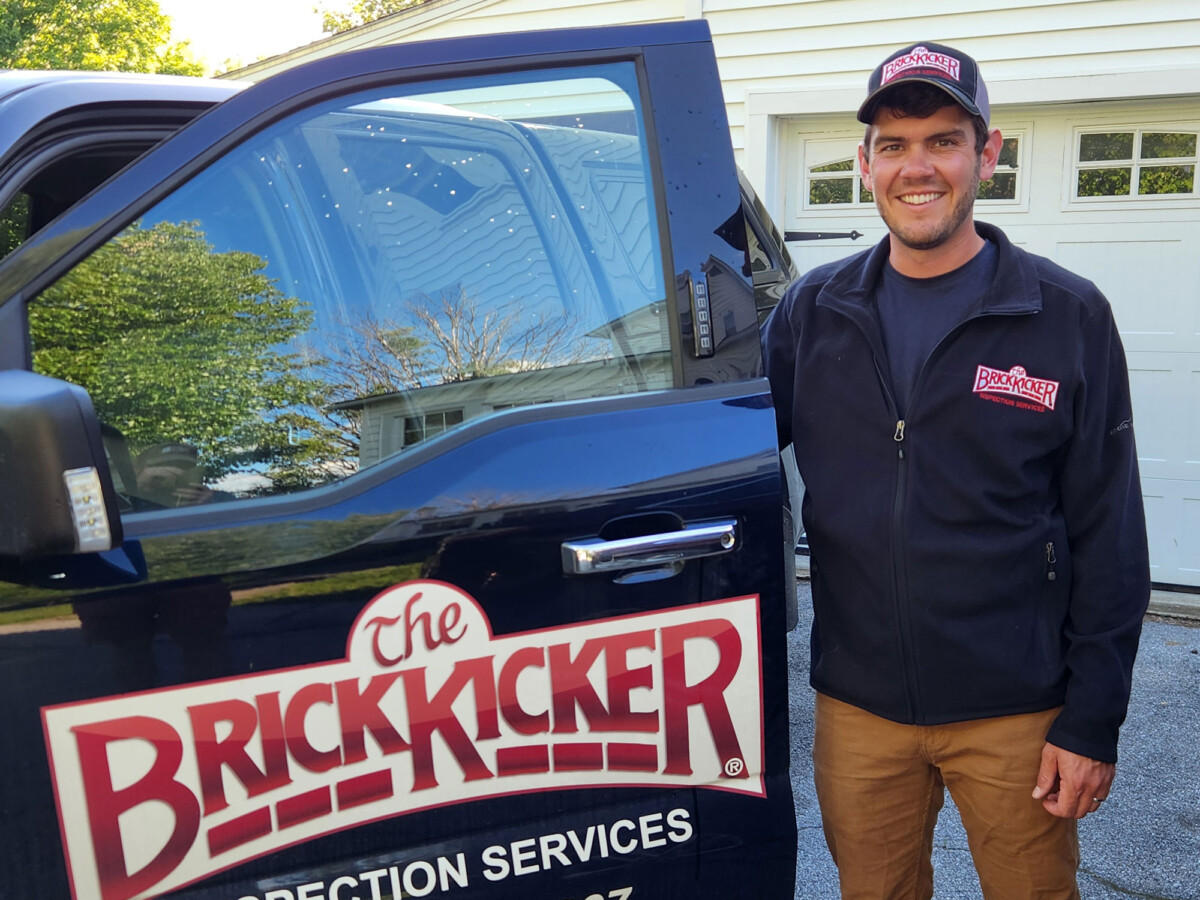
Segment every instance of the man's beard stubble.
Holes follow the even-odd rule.
[[[936,248],[948,240],[971,215],[981,180],[981,159],[977,158],[969,191],[963,194],[937,231],[925,237],[920,237],[910,232],[906,234],[884,211],[877,199],[876,207],[891,233],[905,246],[914,250],[928,250]]]

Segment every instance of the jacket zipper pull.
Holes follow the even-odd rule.
[[[904,440],[905,420],[899,420],[896,425],[894,440],[897,442],[898,446],[899,459],[904,459],[903,440]]]
[[[1054,565],[1057,561],[1053,542],[1046,542],[1046,559],[1048,567],[1047,576],[1047,580],[1052,581],[1056,580],[1056,573],[1054,569]]]

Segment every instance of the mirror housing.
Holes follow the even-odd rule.
[[[87,392],[78,386],[23,370],[0,371],[0,556],[22,559],[108,550],[121,545],[122,533],[117,499],[103,445],[99,420]]]

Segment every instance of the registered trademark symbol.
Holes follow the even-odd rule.
[[[745,768],[745,762],[740,758],[731,758],[726,763],[724,767],[725,774],[731,777],[735,777],[741,775]]]

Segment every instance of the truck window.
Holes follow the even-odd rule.
[[[100,135],[76,137],[63,148],[52,148],[49,159],[32,166],[31,171],[14,181],[11,191],[5,190],[0,198],[0,261],[5,258],[25,241],[60,214],[143,153],[165,134],[165,127],[158,129],[146,128],[139,137],[123,136],[115,137]]]
[[[613,64],[365,92],[307,109],[254,135],[128,226],[29,304],[34,369],[84,386],[135,475],[125,497],[134,511],[287,493],[336,481],[426,444],[480,417],[519,406],[666,388],[674,383],[653,183],[633,64]]]

